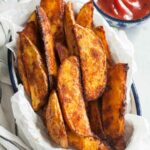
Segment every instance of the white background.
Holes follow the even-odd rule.
[[[150,123],[150,17],[147,21],[142,24],[132,28],[128,29],[125,30],[129,39],[130,39],[134,46],[135,50],[135,60],[137,64],[138,69],[134,76],[134,80],[138,91],[142,107],[142,115],[148,119],[149,123]]]

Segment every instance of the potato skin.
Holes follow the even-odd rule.
[[[59,72],[58,75],[58,90],[60,101],[62,107],[64,118],[67,124],[71,130],[78,134],[83,136],[87,136],[92,135],[88,119],[85,108],[84,100],[83,98],[81,84],[80,78],[79,61],[76,56],[71,56],[66,59],[63,62],[60,66]]]
[[[54,90],[53,90],[50,95],[48,103],[46,109],[46,125],[50,136],[53,140],[55,142],[61,146],[61,147],[66,148],[68,147],[68,142],[67,135],[64,122],[62,114],[59,103],[56,91]]]
[[[74,30],[77,43],[79,50],[79,54],[81,65],[82,76],[83,82],[84,91],[85,99],[86,101],[90,101],[98,99],[102,94],[106,85],[106,81],[107,77],[106,72],[107,72],[106,61],[106,56],[103,51],[99,40],[98,38],[93,31],[87,28],[84,28],[77,24],[74,25]]]
[[[24,86],[25,91],[28,96],[30,96],[30,89],[28,81],[27,76],[25,69],[25,67],[23,61],[22,55],[23,51],[22,42],[23,44],[23,38],[21,34],[19,34],[19,37],[17,43],[17,66],[19,74],[19,76]]]
[[[86,137],[80,136],[70,131],[68,131],[67,134],[68,134],[68,138],[69,144],[79,150],[109,150],[109,148],[105,145],[107,144],[105,144],[101,141],[100,140],[100,139],[95,136],[96,137],[92,136],[88,136]]]
[[[74,11],[73,13],[72,3],[70,2],[68,2],[65,6],[64,22],[64,27],[66,39],[67,45],[69,50],[69,54],[71,55],[75,55],[78,56],[78,50],[76,42],[74,33],[73,28],[74,23],[75,25]]]
[[[51,22],[51,30],[53,37],[54,35],[54,40],[58,42],[64,41],[64,35],[63,26],[64,10],[64,4],[63,0],[41,0],[40,6],[43,8],[46,13],[48,17],[50,22]]]
[[[108,69],[114,64],[110,51],[107,41],[105,34],[105,32],[103,26],[98,26],[93,29],[95,33],[99,38],[101,42],[103,48],[102,49],[104,52],[106,56],[107,61],[107,65]]]
[[[86,3],[85,3],[81,9],[80,10],[78,14],[77,13],[76,23],[82,26],[87,28],[91,28],[92,30],[93,24],[93,12],[94,8],[93,3],[94,2],[90,1]]]
[[[48,80],[47,75],[44,68],[44,64],[42,63],[42,59],[40,54],[39,53],[37,49],[34,45],[29,39],[30,38],[26,37],[23,33],[24,38],[23,53],[23,60],[25,68],[27,75],[27,77],[30,89],[31,95],[32,106],[35,111],[37,111],[45,104],[47,100],[48,90]]]
[[[48,70],[50,84],[50,88],[51,90],[54,85],[55,80],[57,76],[57,64],[55,56],[54,48],[54,44],[53,37],[51,32],[51,28],[50,23],[47,16],[46,15],[46,14],[42,8],[41,7],[37,7],[37,17],[38,23],[40,27],[42,37],[44,45],[46,61]]]
[[[98,100],[94,101],[88,102],[88,112],[89,120],[92,132],[100,138],[100,139],[105,140],[106,138],[104,134],[104,131],[102,125],[102,117],[100,106],[98,102]]]
[[[126,86],[127,67],[127,65],[125,64],[115,64],[111,69],[108,76],[108,80],[107,87],[102,98],[102,116],[103,120],[102,121],[105,135],[107,136],[108,140],[113,147],[115,147],[116,150],[123,150],[125,147],[124,135],[125,133],[125,121],[124,116],[125,104]]]

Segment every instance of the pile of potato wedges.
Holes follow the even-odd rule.
[[[124,137],[125,133],[125,119],[124,119],[126,87],[127,65],[122,63],[115,64],[112,58],[105,34],[104,28],[101,26],[94,26],[93,17],[93,11],[94,9],[92,1],[85,3],[78,13],[75,13],[71,2],[66,3],[62,0],[41,0],[40,6],[37,6],[35,11],[31,15],[27,21],[23,30],[18,33],[17,54],[17,66],[20,79],[24,86],[26,93],[30,98],[32,107],[36,112],[42,112],[41,118],[42,117],[45,125],[47,128],[50,139],[63,148],[73,147],[80,150],[124,150],[126,146]]]

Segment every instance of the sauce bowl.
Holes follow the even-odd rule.
[[[93,0],[94,6],[98,12],[102,15],[111,26],[115,27],[124,28],[128,28],[132,27],[136,25],[138,25],[142,23],[148,19],[149,17],[150,19],[150,13],[147,15],[139,19],[135,20],[126,20],[118,19],[109,15],[106,13],[100,8],[99,7],[97,3],[97,0]]]

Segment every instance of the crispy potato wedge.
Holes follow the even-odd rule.
[[[99,137],[104,140],[106,139],[104,133],[102,125],[102,120],[101,120],[102,118],[100,110],[99,106],[100,108],[98,101],[92,101],[88,103],[88,112],[89,120],[92,132]]]
[[[27,77],[30,89],[31,95],[32,106],[35,111],[37,111],[46,103],[48,94],[48,79],[45,70],[43,62],[42,64],[42,59],[40,54],[39,53],[37,49],[34,45],[29,39],[30,38],[26,37],[23,33],[24,42],[23,47],[23,60],[25,68],[27,75]]]
[[[79,50],[79,54],[80,58],[82,75],[84,91],[85,96],[85,100],[90,101],[95,100],[100,96],[101,96],[103,92],[106,85],[106,80],[107,76],[106,73],[107,69],[106,64],[106,56],[102,49],[102,47],[100,43],[100,41],[93,31],[87,28],[83,28],[83,27],[77,24],[74,25],[74,30],[77,43]]]
[[[64,39],[63,25],[64,9],[64,4],[63,0],[41,0],[40,6],[43,8],[47,15],[51,23],[51,31],[54,37],[54,41],[55,40],[59,42],[63,41]]]
[[[125,125],[124,114],[125,104],[126,86],[127,67],[127,65],[125,64],[116,64],[111,69],[108,76],[108,82],[106,90],[104,93],[102,100],[102,122],[104,130],[104,132],[108,139],[111,145],[117,150],[123,150],[125,147],[124,135],[125,131]]]
[[[67,135],[64,122],[62,114],[59,103],[56,91],[53,90],[50,95],[48,103],[46,110],[46,123],[48,130],[48,132],[50,136],[53,140],[53,141],[61,146],[61,147],[66,148],[68,147],[68,142]]]
[[[73,11],[72,4],[73,3],[69,2],[65,5],[65,10],[64,23],[64,27],[66,38],[67,43],[70,55],[74,55],[78,56],[78,52],[79,54],[76,42],[74,33],[73,29],[73,25],[75,24],[74,12]]]
[[[41,33],[44,45],[46,60],[48,71],[50,84],[50,88],[51,90],[53,86],[57,76],[57,64],[55,56],[54,48],[54,44],[53,37],[51,32],[51,28],[50,23],[47,17],[45,12],[44,11],[41,7],[37,7],[37,15],[39,26],[40,24]]]
[[[94,2],[90,1],[85,4],[83,6],[80,10],[78,14],[76,19],[76,23],[82,26],[87,28],[91,28],[92,30],[93,26],[93,12],[94,8],[93,3]]]
[[[81,87],[80,74],[79,65],[79,61],[76,56],[71,56],[66,59],[63,62],[60,66],[59,72],[58,75],[58,90],[60,101],[62,108],[64,116],[64,118],[67,124],[71,130],[80,135],[87,136],[88,136],[92,134],[91,131],[87,115],[86,113],[84,101]]]
[[[69,145],[73,146],[74,147],[79,150],[108,150],[108,147],[102,142],[101,142],[99,138],[91,136],[90,138],[90,136],[86,137],[80,136],[70,131],[67,132],[68,136]]]
[[[32,21],[28,23],[27,23],[24,29],[21,33],[25,34],[31,41],[38,49],[40,53],[41,57],[42,55],[42,60],[44,64],[46,67],[46,63],[45,56],[43,47],[42,38],[41,40],[40,35],[37,25],[35,24],[36,23]],[[46,72],[47,70],[47,69],[45,66]]]
[[[40,43],[41,45],[38,33],[37,28],[34,22],[33,21],[28,23],[27,23],[24,29],[21,33],[25,34],[31,41],[37,48],[38,46],[38,50],[41,50],[41,46]]]
[[[30,89],[28,81],[27,76],[24,65],[22,56],[23,52],[22,44],[23,40],[22,36],[20,33],[19,36],[17,43],[17,65],[20,78],[24,86],[25,91],[28,96],[30,96]]]
[[[65,46],[60,43],[57,42],[55,46],[57,53],[59,57],[59,59],[61,63],[68,57],[69,57],[69,51]]]
[[[31,15],[29,17],[27,21],[27,23],[34,22],[35,24],[36,25],[37,25],[37,21],[36,12],[34,10]]]
[[[104,28],[101,26],[97,26],[99,27],[96,27],[93,29],[95,33],[99,38],[103,47],[103,49],[102,49],[106,55],[107,63],[108,68],[109,68],[114,64],[113,61],[109,48],[105,34]]]

